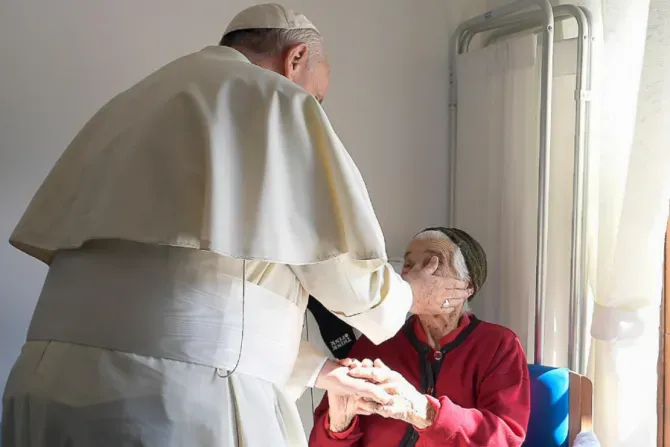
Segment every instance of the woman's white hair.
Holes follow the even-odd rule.
[[[458,279],[469,283],[471,280],[470,274],[460,247],[454,244],[455,246],[452,256],[452,263]],[[439,231],[435,230],[429,230],[417,234],[414,238],[419,240],[436,239],[447,240],[454,242],[450,237]],[[469,303],[466,299],[464,303],[462,311],[465,312],[470,310]]]

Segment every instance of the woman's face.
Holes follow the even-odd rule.
[[[435,274],[439,276],[452,276],[456,277],[456,272],[453,267],[453,254],[457,247],[450,239],[446,238],[428,237],[423,239],[420,234],[419,237],[412,240],[408,247],[404,257],[404,263],[402,273],[403,277],[411,270],[416,268],[419,269],[425,267],[433,256],[437,256],[439,260],[439,267]]]
[[[404,263],[401,277],[405,278],[408,272],[414,269],[420,269],[426,266],[434,255],[439,258],[439,266],[435,274],[437,276],[447,276],[458,278],[457,273],[453,266],[453,255],[457,247],[451,240],[445,237],[424,237],[420,236],[412,240],[408,247],[404,257]],[[461,312],[465,299],[453,299],[445,309],[445,313]]]

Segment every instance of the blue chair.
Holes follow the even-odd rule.
[[[531,447],[571,447],[577,434],[583,430],[591,430],[592,404],[592,386],[590,380],[571,371],[566,368],[556,368],[532,364],[529,368],[531,384],[531,412],[527,436],[524,446]]]

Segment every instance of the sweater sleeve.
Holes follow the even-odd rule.
[[[360,424],[360,419],[357,415],[353,420],[352,423],[348,429],[342,432],[335,433],[330,431],[328,411],[328,403],[327,396],[324,396],[323,400],[316,410],[314,416],[314,425],[310,435],[309,444],[310,447],[358,447],[363,434]]]
[[[479,387],[476,408],[464,408],[456,404],[445,395],[436,399],[428,395],[429,400],[436,410],[436,416],[432,425],[425,430],[418,430],[420,439],[424,441],[426,446],[440,446],[449,441],[450,445],[467,447],[503,446],[520,447],[525,439],[530,411],[530,385],[526,358],[518,339],[514,339],[501,344],[489,370]]]

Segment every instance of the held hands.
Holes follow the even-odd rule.
[[[356,415],[370,415],[374,413],[373,402],[367,399],[353,395],[338,395],[330,392],[327,394],[329,407],[329,418],[330,430],[333,432],[341,432],[347,430],[350,426],[353,420]]]
[[[361,362],[348,359],[340,362],[344,365],[348,365],[350,377],[365,380],[380,387],[393,398],[385,403],[362,397],[337,395],[332,393],[328,393],[329,408],[330,430],[334,432],[340,432],[347,429],[356,415],[366,415],[377,414],[383,417],[401,420],[421,429],[431,425],[435,416],[435,411],[424,395],[420,393],[398,373],[391,370],[379,360],[372,361],[366,359]]]
[[[402,420],[420,429],[430,426],[435,415],[435,411],[425,396],[420,393],[399,374],[391,370],[378,360],[374,362],[369,360],[359,361],[347,359],[339,362],[331,361],[326,363],[317,380],[316,387],[328,390],[330,430],[334,432],[341,432],[348,428],[356,415],[366,415],[377,414],[383,417]],[[427,265],[421,268],[417,267],[405,273],[403,277],[411,285],[413,296],[413,303],[410,311],[415,314],[435,314],[452,311],[454,304],[467,299],[473,291],[469,283],[447,276],[440,276],[435,274],[440,266],[438,257],[433,257]]]
[[[368,415],[374,413],[370,403],[389,404],[393,398],[379,385],[366,380],[349,374],[350,370],[354,365],[354,361],[346,359],[340,361],[328,360],[320,372],[316,382],[316,387],[327,391],[330,405],[331,423],[331,431],[345,431],[351,423],[355,415],[360,414]]]
[[[415,268],[404,274],[404,279],[411,285],[413,296],[413,302],[410,312],[417,314],[436,314],[449,308],[449,302],[456,301],[463,301],[473,294],[473,289],[468,283],[449,276],[436,276],[435,274],[439,267],[439,258],[434,256],[427,265],[422,268]]]
[[[316,387],[328,391],[328,395],[336,395],[345,397],[350,396],[358,398],[362,398],[382,404],[389,404],[393,398],[380,386],[362,378],[358,378],[350,374],[350,369],[351,361],[345,360],[338,362],[332,360],[328,360],[321,370],[315,384]]]

